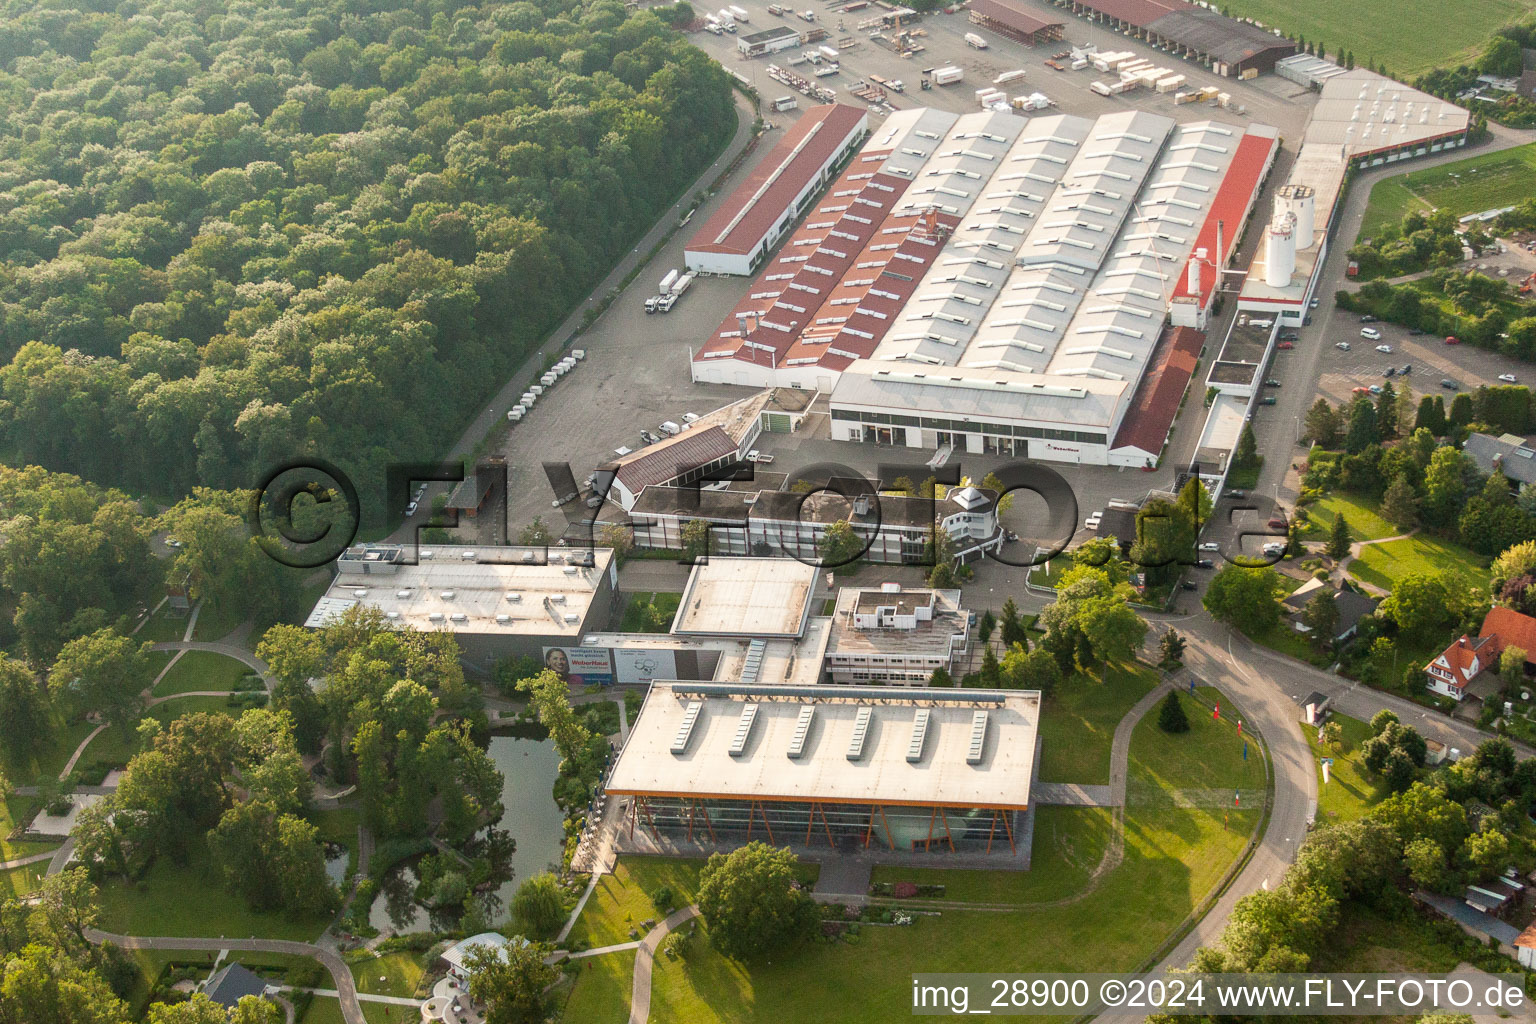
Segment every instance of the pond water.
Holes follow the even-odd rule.
[[[507,922],[511,897],[523,880],[547,869],[557,869],[563,856],[563,816],[552,795],[560,758],[552,740],[512,736],[492,736],[487,753],[505,777],[502,798],[504,814],[496,826],[510,834],[517,844],[512,860],[512,877],[496,890],[497,908],[491,917],[493,926]],[[430,912],[413,898],[418,879],[414,859],[394,868],[384,879],[370,912],[370,925],[381,931],[400,933],[452,926],[449,922],[433,922]]]

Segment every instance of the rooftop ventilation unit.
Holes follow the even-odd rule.
[[[450,620],[454,622],[465,622],[469,619],[466,613],[454,613],[450,616]]]
[[[564,621],[568,624],[572,624],[576,623],[580,620],[580,616],[576,613],[566,613],[564,616]]]
[[[434,551],[430,549],[420,551],[420,558],[425,559],[432,559],[434,556]]]
[[[742,683],[752,683],[757,682],[761,669],[766,650],[766,642],[760,639],[753,639],[749,644],[740,675]]]
[[[675,755],[680,755],[686,751],[693,730],[702,710],[703,702],[699,701],[689,701],[669,751]]]
[[[456,595],[455,590],[445,590],[440,593],[440,598],[445,601],[450,601],[454,599]]]
[[[499,624],[505,625],[511,621],[511,616],[504,613],[500,613],[495,616],[495,621]]]
[[[982,761],[985,745],[989,711],[982,709],[974,711],[966,763],[973,765],[978,764]]]
[[[467,561],[476,559],[476,552],[472,550],[461,552],[460,558]]]
[[[564,594],[554,594],[549,597],[550,604],[565,604],[567,600],[567,596]]]
[[[846,759],[853,761],[859,760],[862,756],[872,718],[872,708],[868,706],[863,706],[858,708]]]
[[[411,590],[407,589],[400,589],[402,590],[397,590],[395,596],[399,599],[407,599],[411,597]]]
[[[398,620],[401,614],[397,611],[389,611],[385,613],[386,619],[393,620]]]
[[[522,599],[522,594],[519,592],[506,592],[505,599],[511,603],[521,603]]]
[[[747,703],[743,707],[739,721],[729,749],[729,754],[733,757],[741,757],[744,753],[759,707],[758,703]]]
[[[357,588],[352,591],[353,598],[362,598],[367,596],[368,592],[367,588]]]
[[[791,742],[788,749],[788,756],[793,759],[801,758],[805,750],[815,710],[814,705],[805,705],[800,708]]]
[[[920,762],[922,758],[931,715],[931,709],[925,708],[919,708],[916,712],[913,724],[913,729],[906,756],[906,760],[910,763]]]
[[[433,612],[428,615],[429,621],[436,622],[442,622],[445,618],[444,614],[440,612]]]

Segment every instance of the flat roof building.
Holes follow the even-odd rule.
[[[653,684],[609,778],[608,793],[631,797],[628,832],[641,828],[678,853],[761,836],[772,844],[837,845],[841,840],[890,851],[1019,852],[1017,817],[1030,806],[1040,705],[1040,692],[831,686],[783,687],[658,681]]]
[[[967,650],[969,634],[967,613],[961,607],[961,591],[925,588],[907,589],[892,582],[873,589],[846,587],[839,590],[826,652],[826,668],[830,681],[836,684],[877,682],[893,685],[925,686],[937,669],[951,670],[956,655]]]
[[[812,108],[799,118],[716,212],[699,229],[685,248],[685,265],[692,271],[746,276],[756,271],[805,208],[806,202],[828,182],[831,171],[853,151],[867,130],[868,119],[866,111],[839,103]]]
[[[1152,45],[1198,62],[1221,76],[1251,77],[1274,69],[1279,61],[1296,53],[1295,41],[1248,21],[1231,18],[1212,8],[1174,0],[1053,0],[1056,4],[1093,21],[1101,22]]]
[[[320,628],[352,607],[377,608],[391,627],[454,633],[466,668],[487,672],[501,659],[521,653],[544,657],[550,647],[575,643],[584,632],[608,627],[613,609],[618,574],[611,549],[547,549],[523,546],[487,547],[440,545],[420,549],[416,564],[408,564],[403,546],[369,545],[351,548],[336,560],[336,576],[306,620],[307,627]]]
[[[681,597],[671,632],[683,636],[747,636],[765,639],[799,637],[804,631],[815,589],[818,567],[790,558],[713,557],[693,567]]]
[[[1063,37],[1065,26],[1061,20],[1039,16],[1036,10],[1016,0],[970,0],[969,17],[972,23],[1030,46],[1056,41]]]

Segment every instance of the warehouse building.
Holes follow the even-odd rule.
[[[867,484],[834,482],[830,488],[807,493],[779,490],[708,489],[648,486],[629,513],[636,548],[671,550],[683,549],[682,530],[687,523],[700,519],[710,526],[710,555],[776,557],[813,563],[818,560],[827,531],[834,523],[847,522],[864,547],[860,560],[880,564],[921,564],[937,528],[949,536],[956,559],[962,562],[978,559],[1002,546],[1006,536],[999,523],[994,492],[976,487],[950,488],[942,499],[887,493],[866,493]]]
[[[607,791],[630,798],[623,847],[696,855],[701,850],[761,838],[774,845],[837,847],[844,844],[890,853],[995,853],[1015,867],[1029,855],[1020,818],[1029,808],[1040,706],[1040,692],[834,686],[782,687],[733,682],[654,682],[613,769]]]
[[[1061,21],[1042,17],[1032,8],[1016,0],[970,0],[969,17],[972,23],[1030,46],[1057,41],[1063,38],[1065,26]]]
[[[779,25],[739,37],[737,42],[739,54],[749,58],[769,54],[797,46],[801,43],[802,35],[797,30],[785,25]]]
[[[1218,75],[1250,78],[1274,70],[1281,60],[1296,53],[1296,42],[1250,22],[1234,19],[1212,8],[1173,0],[1052,0],[1057,5],[1091,21],[1099,22],[1158,48],[1203,64]]]
[[[420,550],[415,564],[409,564],[407,549],[393,545],[367,545],[350,548],[335,562],[336,576],[306,620],[306,626],[319,629],[352,607],[376,608],[391,627],[455,634],[466,670],[488,673],[498,661],[517,654],[547,658],[550,649],[575,644],[586,631],[608,628],[615,608],[618,569],[610,549],[564,551],[522,546],[488,547],[439,546]]]
[[[745,276],[755,272],[816,195],[829,181],[834,170],[855,150],[867,129],[867,112],[841,103],[814,107],[799,118],[745,180],[697,232],[685,248],[685,264],[690,271]]]

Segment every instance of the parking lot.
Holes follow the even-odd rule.
[[[1484,384],[1497,384],[1499,375],[1508,373],[1521,374],[1518,362],[1504,356],[1468,345],[1447,345],[1442,336],[1412,335],[1407,328],[1385,323],[1364,324],[1342,312],[1334,317],[1335,328],[1327,336],[1318,328],[1301,327],[1299,345],[1322,345],[1319,392],[1335,402],[1349,400],[1355,387],[1380,386],[1390,379],[1399,391],[1403,378],[1397,372],[1390,378],[1383,376],[1389,367],[1399,370],[1406,364],[1413,368],[1406,378],[1416,395],[1442,394],[1449,400],[1457,390],[1471,391]],[[1379,340],[1363,338],[1358,332],[1365,326],[1377,330],[1381,336]],[[1282,370],[1289,352],[1278,352],[1273,366]],[[1442,379],[1458,383],[1459,389],[1441,388]],[[1392,348],[1390,354],[1376,351],[1378,344]],[[1351,347],[1347,352],[1335,347],[1339,341]]]

